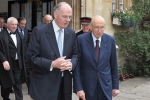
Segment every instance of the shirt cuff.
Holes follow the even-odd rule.
[[[50,71],[54,70],[53,69],[52,64],[50,67]]]
[[[69,71],[72,71],[72,65],[71,68],[70,67]]]

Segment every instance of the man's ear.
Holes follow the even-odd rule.
[[[89,30],[92,31],[92,24],[89,24]]]
[[[54,19],[57,18],[58,13],[55,11],[54,14]]]

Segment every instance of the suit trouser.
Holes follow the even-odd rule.
[[[26,68],[27,81],[26,83],[28,90],[29,93],[30,81],[30,75],[29,68]]]
[[[2,84],[0,79],[1,87],[1,95],[3,99],[4,100],[11,100],[9,98],[9,94],[11,87],[10,88],[6,88],[4,89]]]
[[[65,100],[65,96],[64,85],[64,78],[62,76],[61,83],[59,89],[59,91],[57,100]]]
[[[93,97],[92,100],[108,100],[104,92],[103,91],[101,86],[99,82],[97,80],[97,86]],[[88,99],[87,98],[87,100],[88,100]]]
[[[15,63],[17,63],[14,65],[17,65],[13,68],[12,72],[13,70],[13,72],[15,83],[13,86],[14,91],[15,95],[15,97],[16,99],[14,100],[23,100],[22,88],[21,79],[21,69],[19,69],[19,65],[17,60]]]
[[[30,73],[28,64],[25,64],[26,68],[26,73],[27,79],[26,83],[28,90],[29,93],[30,81],[31,77],[30,79]]]

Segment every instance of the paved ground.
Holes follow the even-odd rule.
[[[150,78],[146,77],[135,77],[137,78],[130,79],[120,82],[120,89],[121,93],[116,97],[112,100],[150,100]]]
[[[146,77],[135,77],[137,78],[129,79],[128,79],[124,81],[120,82],[120,91],[121,91],[119,95],[118,96],[113,98],[113,100],[150,100],[150,78]],[[28,94],[27,93],[27,89],[25,84],[23,84],[23,90],[24,100],[32,100]],[[11,94],[10,96],[11,100],[15,100],[14,98],[14,94]],[[78,99],[74,93],[73,96],[73,100],[78,100]],[[1,96],[0,99],[1,100],[2,100]]]

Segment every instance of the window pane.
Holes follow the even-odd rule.
[[[112,0],[112,10],[116,9],[116,0]]]

